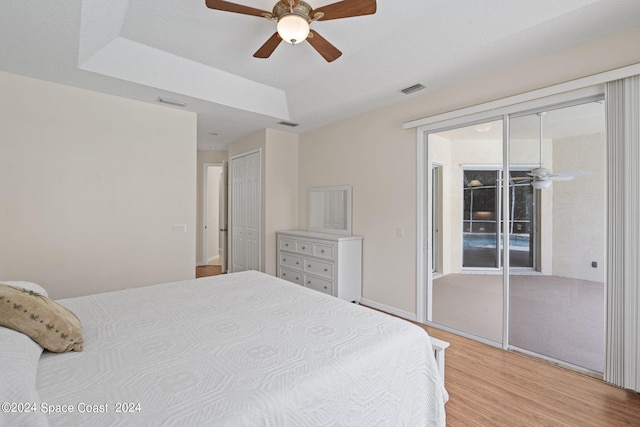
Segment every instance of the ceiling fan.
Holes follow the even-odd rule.
[[[569,181],[578,176],[583,176],[591,174],[590,172],[582,172],[578,171],[553,173],[548,169],[543,167],[543,117],[546,113],[544,112],[537,113],[539,120],[539,138],[540,162],[538,167],[527,173],[528,177],[517,177],[512,179],[517,180],[530,180],[533,188],[538,189],[545,189],[551,186],[552,181]]]
[[[206,6],[211,9],[226,11],[266,18],[277,22],[277,31],[252,55],[257,58],[268,58],[283,40],[291,44],[297,44],[306,40],[326,61],[331,62],[340,57],[343,53],[308,26],[313,22],[374,14],[376,10],[376,0],[344,0],[314,9],[307,2],[300,0],[280,0],[276,3],[271,12],[222,0],[206,0]]]

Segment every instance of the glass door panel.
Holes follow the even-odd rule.
[[[509,184],[509,219],[508,224],[509,244],[509,257],[510,261],[509,265],[511,269],[532,269],[534,265],[535,244],[536,240],[534,224],[535,220],[534,198],[533,189],[530,182],[529,170],[511,170],[509,173],[508,186]]]
[[[599,101],[579,105],[551,110],[542,115],[532,114],[510,119],[510,185],[515,186],[511,192],[510,250],[509,295],[509,345],[530,352],[601,373],[604,367],[605,228],[605,146],[604,107]]]
[[[432,266],[432,307],[430,321],[465,334],[498,343],[502,343],[503,319],[503,279],[501,267],[501,173],[503,162],[503,121],[498,120],[430,134],[428,138],[427,157],[431,170],[437,170],[437,187],[428,184],[432,223],[429,227],[428,248],[437,248],[437,266]],[[434,191],[439,191],[441,195],[434,197]]]

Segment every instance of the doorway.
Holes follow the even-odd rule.
[[[222,272],[226,272],[227,268],[227,183],[227,169],[226,162],[219,164],[205,164],[203,176],[204,181],[203,190],[204,194],[203,213],[203,259],[206,266],[214,266]]]

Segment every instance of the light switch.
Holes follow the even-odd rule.
[[[400,226],[399,225],[396,229],[396,236],[399,238],[403,238],[404,236],[404,228]]]
[[[174,224],[173,227],[173,233],[176,234],[186,233],[187,231],[187,225],[185,224]]]

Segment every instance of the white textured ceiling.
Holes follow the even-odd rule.
[[[292,46],[282,42],[269,59],[255,59],[252,55],[275,31],[275,23],[267,19],[207,9],[204,0],[0,0],[0,70],[151,102],[162,96],[188,102],[187,110],[198,112],[198,145],[200,149],[223,149],[227,143],[266,127],[302,132],[406,99],[398,90],[420,82],[432,91],[493,70],[552,53],[640,25],[640,0],[379,0],[376,15],[312,23],[312,27],[344,53],[338,60],[328,64],[308,43]],[[236,0],[242,4],[270,11],[277,0]],[[276,123],[282,120],[299,123],[298,128],[286,128]],[[315,8],[334,1],[306,0]]]

